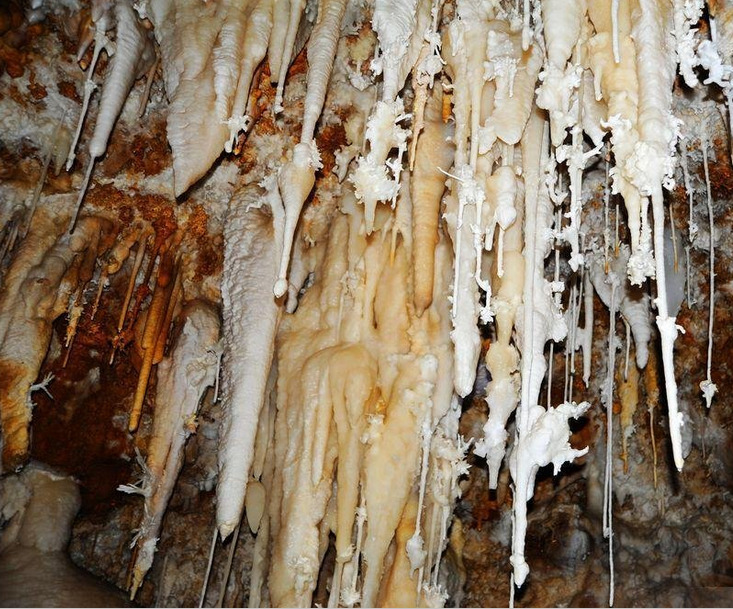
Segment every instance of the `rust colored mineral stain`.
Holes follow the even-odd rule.
[[[332,123],[321,127],[316,133],[316,143],[320,152],[323,167],[320,171],[323,175],[327,175],[331,173],[335,165],[335,152],[340,148],[347,145],[347,140],[343,122],[340,122],[336,124]]]
[[[25,67],[28,62],[27,54],[24,53],[12,47],[0,43],[0,66],[4,67],[4,71],[12,78],[21,78],[25,72]]]
[[[196,203],[192,208],[185,225],[185,239],[195,241],[196,265],[193,278],[196,283],[201,282],[204,278],[220,274],[223,264],[223,246],[220,235],[213,237],[209,234],[208,225],[209,216],[202,205]]]
[[[53,372],[56,377],[49,387],[53,400],[41,392],[33,395],[36,405],[32,427],[31,457],[60,468],[79,479],[84,511],[103,511],[127,499],[116,492],[116,486],[129,480],[131,473],[131,463],[128,457],[133,454],[131,441],[123,425],[114,422],[124,420],[137,375],[132,365],[125,359],[110,368],[104,360],[109,337],[114,331],[116,307],[111,306],[101,307],[94,321],[86,311],[80,321],[76,339],[73,343],[67,367],[61,368],[61,358],[46,361],[40,372],[41,379],[49,372]],[[78,395],[81,385],[95,367],[99,369],[99,382],[92,385],[86,395]],[[66,323],[61,317],[53,327],[60,341],[66,330]],[[120,291],[120,285],[113,285],[108,298],[114,298]]]
[[[727,143],[720,139],[713,140],[713,146],[715,150],[715,161],[711,160],[709,163],[709,172],[712,198],[714,203],[720,200],[728,200],[733,199],[733,169],[728,151]],[[704,170],[701,165],[697,170],[698,175],[703,183],[705,182]]]
[[[146,121],[145,130],[131,135],[126,133],[127,137],[112,138],[107,154],[103,162],[103,172],[110,177],[114,177],[122,173],[140,176],[154,176],[159,174],[171,164],[171,152],[166,139],[166,125],[164,119]]]
[[[207,235],[208,215],[203,206],[204,205],[197,204],[192,207],[186,223],[186,233],[197,240]]]
[[[7,413],[4,407],[0,412],[2,416],[2,427],[4,435],[2,453],[2,468],[4,472],[14,471],[27,461],[29,440],[27,420],[19,413]],[[0,396],[6,398],[17,390],[18,379],[25,375],[25,368],[17,362],[5,361],[0,363]]]
[[[38,101],[42,100],[47,97],[47,90],[44,86],[39,83],[35,82],[31,82],[28,86],[29,93],[34,100]]]
[[[65,97],[74,101],[79,104],[82,104],[82,99],[79,95],[77,91],[76,87],[74,83],[70,81],[61,81],[57,83],[57,88],[60,94]]]

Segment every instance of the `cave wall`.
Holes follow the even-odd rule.
[[[621,459],[624,430],[615,416],[613,455],[616,604],[624,606],[723,606],[731,601],[733,559],[730,491],[733,483],[733,403],[726,391],[731,373],[727,355],[730,337],[731,178],[729,139],[715,100],[690,92],[678,81],[675,93],[680,108],[695,107],[711,116],[710,172],[715,222],[716,274],[715,336],[712,375],[720,391],[708,410],[697,386],[706,376],[709,235],[701,153],[695,149],[688,158],[695,192],[692,216],[700,231],[689,252],[691,302],[685,301],[676,320],[686,331],[676,341],[679,400],[686,417],[682,435],[688,452],[684,471],[677,472],[672,459],[658,337],[653,332],[649,363],[630,389],[639,399],[627,433],[626,461]],[[137,454],[146,455],[154,414],[155,374],[151,377],[137,434],[128,434],[127,421],[141,361],[132,320],[119,332],[116,325],[132,269],[132,254],[102,293],[102,303],[93,320],[85,308],[70,350],[62,345],[69,324],[66,314],[57,316],[39,379],[53,373],[50,395],[35,391],[30,456],[77,477],[83,506],[74,526],[69,553],[77,565],[125,590],[130,585],[131,538],[143,511],[141,498],[117,491],[141,473]],[[299,130],[307,67],[306,52],[300,52],[288,72],[284,114],[278,120],[271,114],[275,91],[265,68],[259,73],[253,93],[256,121],[238,155],[226,155],[179,201],[171,195],[172,157],[165,140],[166,100],[162,81],[156,77],[144,117],[137,117],[144,81],[135,84],[87,195],[83,213],[111,220],[120,238],[138,223],[150,227],[154,249],[176,234],[175,247],[183,262],[183,300],[203,299],[220,304],[224,218],[232,193],[262,177],[261,166],[295,143]],[[591,449],[554,478],[548,467],[540,472],[530,509],[526,556],[533,570],[528,585],[516,594],[516,606],[599,606],[607,603],[609,580],[608,541],[603,537],[602,502],[607,417],[601,404],[607,365],[608,309],[595,295],[591,381],[586,387],[579,372],[588,353],[577,353],[574,373],[568,374],[566,354],[555,351],[552,403],[562,399],[567,374],[577,401],[588,400],[593,407],[572,427],[571,446]],[[3,8],[0,47],[0,214],[5,272],[12,261],[11,232],[25,227],[26,206],[41,175],[45,151],[53,137],[67,139],[83,93],[83,79],[74,57],[86,13],[62,8],[31,25],[21,4],[10,2]],[[209,389],[200,410],[197,429],[186,446],[184,464],[165,517],[155,562],[136,599],[141,605],[190,606],[199,601],[215,526],[216,449],[222,410]],[[463,479],[441,572],[450,596],[447,603],[465,606],[503,606],[508,602],[512,499],[507,468],[502,469],[499,490],[489,491],[485,460],[470,454],[471,471]],[[338,192],[334,169],[337,152],[348,144],[342,121],[351,113],[334,88],[326,100],[326,113],[316,133],[324,168],[316,177],[316,196],[307,202],[302,242],[327,234]],[[248,602],[254,537],[244,523],[236,540],[218,541],[205,602],[213,605],[219,598],[232,545],[236,547],[223,601],[234,607]],[[61,234],[83,178],[81,168],[56,172],[52,164],[29,232],[51,225]],[[483,398],[486,371],[481,363],[476,388],[463,403],[460,432],[466,440],[479,441],[488,411]],[[600,162],[585,175],[587,226],[602,223],[605,174]],[[622,415],[626,334],[620,319],[616,324],[614,415]],[[686,194],[680,185],[666,196],[682,245],[689,244]],[[335,556],[327,552],[313,603],[328,603],[327,583]],[[152,289],[144,282],[134,297],[142,315]],[[84,291],[89,303],[96,292],[98,276]],[[482,357],[494,337],[484,332]],[[147,254],[141,267],[152,269],[154,258]],[[563,262],[561,277],[570,278],[570,268]],[[93,103],[87,121],[96,117]],[[54,129],[63,120],[61,136]],[[690,145],[701,145],[693,134]]]

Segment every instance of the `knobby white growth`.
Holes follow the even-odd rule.
[[[721,87],[725,96],[728,108],[729,130],[733,135],[733,123],[729,123],[733,115],[733,65],[731,65],[731,57],[725,57],[725,53],[721,53],[721,45],[718,39],[715,17],[711,16],[709,20],[711,39],[703,41],[698,45],[696,59],[702,67],[708,71],[708,77],[704,80],[703,84],[715,83]]]
[[[546,409],[539,405],[531,407],[527,415],[525,429],[520,433],[524,437],[515,446],[510,459],[510,469],[515,485],[515,507],[513,517],[513,533],[511,563],[513,567],[514,583],[518,588],[523,585],[529,572],[529,567],[524,558],[524,543],[527,526],[527,502],[532,498],[536,474],[540,468],[553,463],[554,473],[558,474],[563,464],[588,453],[588,448],[578,450],[571,448],[568,440],[570,436],[569,419],[581,417],[591,405],[586,402],[579,404],[565,402],[554,408]]]
[[[705,5],[704,0],[674,0],[674,27],[675,49],[680,73],[683,77],[688,87],[694,87],[700,83],[694,70],[699,61],[696,55],[698,45],[696,38],[698,30],[694,28],[702,15]]]
[[[407,149],[408,130],[399,125],[406,117],[402,99],[398,97],[394,102],[378,101],[368,121],[365,136],[369,151],[367,155],[359,158],[355,169],[351,177],[357,198],[363,201],[365,212],[365,225],[367,233],[373,232],[377,202],[383,201],[395,202],[399,191],[399,176],[402,166],[402,159]],[[392,161],[387,161],[392,149],[397,149],[397,157]]]
[[[514,586],[522,587],[530,570],[524,558],[524,542],[527,525],[527,503],[533,494],[535,477],[539,468],[552,462],[557,474],[562,464],[586,453],[588,449],[580,450],[572,449],[568,442],[569,435],[568,418],[578,418],[589,406],[588,402],[578,405],[566,402],[555,408],[546,409],[537,404],[541,385],[546,369],[544,346],[549,339],[561,340],[567,332],[562,316],[554,309],[548,282],[543,277],[543,262],[550,250],[550,243],[546,231],[552,222],[551,202],[546,180],[541,179],[541,173],[548,165],[549,125],[536,113],[531,119],[522,145],[525,181],[526,185],[525,246],[526,265],[521,343],[522,363],[521,399],[517,420],[517,435],[510,461],[510,470],[515,486],[513,513],[512,565]]]
[[[394,208],[400,187],[400,174],[402,170],[402,160],[407,150],[407,138],[410,132],[399,125],[406,118],[403,101],[398,95],[406,79],[419,57],[423,34],[430,24],[431,4],[430,0],[401,0],[394,2],[385,0],[376,2],[371,24],[379,39],[379,54],[372,63],[372,71],[383,76],[382,99],[375,104],[367,124],[366,137],[369,153],[360,157],[352,178],[357,198],[363,202],[365,209],[365,226],[368,234],[374,230],[374,218],[377,202],[389,200]],[[387,160],[393,148],[397,150],[395,159]]]

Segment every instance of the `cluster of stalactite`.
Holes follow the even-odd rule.
[[[343,0],[144,0],[92,0],[77,56],[87,69],[75,136],[60,126],[48,146],[40,184],[23,213],[5,214],[0,244],[4,268],[0,298],[0,390],[3,471],[19,468],[27,460],[33,391],[48,389],[38,378],[56,318],[68,314],[67,349],[82,315],[96,313],[107,279],[127,263],[132,269],[109,357],[133,347],[141,368],[127,426],[136,432],[151,373],[157,374],[153,431],[139,481],[121,488],[144,496],[144,517],[136,536],[130,588],[133,596],[153,563],[160,529],[203,393],[222,376],[216,527],[222,538],[238,533],[244,510],[256,538],[250,605],[310,606],[328,544],[337,552],[328,606],[443,606],[446,596],[440,568],[469,447],[457,432],[462,400],[474,390],[484,334],[491,337],[485,356],[487,417],[481,438],[471,449],[486,460],[491,488],[497,488],[501,467],[508,467],[513,485],[512,582],[521,588],[531,571],[524,554],[528,507],[538,470],[552,463],[555,473],[589,449],[570,446],[570,420],[582,417],[591,404],[574,402],[568,381],[560,404],[540,404],[542,386],[551,386],[553,353],[562,347],[569,359],[582,349],[585,384],[592,374],[594,291],[611,312],[607,379],[600,400],[607,408],[607,461],[604,488],[604,526],[613,567],[612,413],[617,315],[625,322],[638,369],[645,368],[650,348],[661,350],[673,461],[681,471],[685,459],[674,357],[677,312],[685,298],[686,268],[663,194],[681,178],[692,198],[687,166],[688,148],[701,150],[706,171],[711,119],[676,113],[675,80],[679,72],[687,88],[710,86],[731,103],[731,5],[694,0],[526,0],[522,3],[473,0],[376,0],[370,4]],[[230,198],[224,221],[221,311],[205,300],[186,299],[180,231],[157,229],[144,220],[123,227],[83,203],[126,100],[135,86],[142,89],[142,113],[159,66],[167,100],[167,134],[172,153],[172,196],[181,196],[206,176],[221,156],[256,150],[258,158]],[[78,148],[87,162],[75,204],[55,215],[44,209],[41,188],[53,157],[72,170]],[[709,184],[710,328],[707,376],[699,385],[709,407],[717,389],[712,374],[714,235]],[[589,212],[584,178],[606,163],[602,212]],[[109,55],[92,136],[84,136],[86,111],[94,101],[95,72],[104,53]],[[307,61],[305,88],[292,87],[287,70],[302,51]],[[320,130],[342,121],[345,140],[334,150],[319,139]],[[263,111],[256,84],[269,76],[275,94]],[[621,426],[628,431],[635,406],[622,394]],[[258,132],[257,119],[265,112],[272,126]],[[334,157],[333,167],[324,171],[325,152]],[[697,238],[691,223],[688,246]]]

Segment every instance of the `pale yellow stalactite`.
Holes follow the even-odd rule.
[[[637,188],[630,182],[630,178],[624,168],[626,161],[631,155],[639,137],[637,129],[638,113],[638,84],[636,66],[636,51],[630,35],[631,27],[629,1],[623,0],[619,3],[617,26],[619,45],[619,62],[614,61],[611,19],[611,3],[607,0],[595,0],[588,3],[588,12],[597,33],[588,41],[588,62],[593,74],[596,99],[603,99],[607,103],[614,165],[611,171],[613,182],[613,192],[621,194],[626,208],[632,253],[636,253],[642,243],[641,196]],[[650,244],[644,244],[646,254],[639,258],[640,267],[631,275],[636,282],[652,273],[647,260]]]
[[[134,396],[128,426],[130,432],[136,431],[139,424],[144,398],[146,394],[148,383],[155,357],[156,347],[170,303],[172,292],[175,285],[174,259],[170,251],[161,255],[156,283],[150,305],[145,318],[140,346],[142,351],[143,360],[139,374],[137,387]]]
[[[388,403],[381,435],[369,448],[366,455],[365,482],[365,491],[367,499],[367,531],[362,551],[366,565],[362,603],[366,606],[375,606],[382,574],[382,563],[408,498],[409,488],[405,488],[405,481],[415,478],[419,455],[419,438],[418,434],[420,410],[425,408],[435,381],[435,362],[425,358],[406,360],[392,390],[392,397]]]
[[[395,536],[395,557],[383,584],[378,604],[379,607],[418,607],[417,587],[414,574],[406,550],[407,544],[415,528],[418,506],[417,496],[413,493],[405,505]]]
[[[620,456],[624,464],[624,473],[628,472],[629,468],[628,457],[628,440],[635,430],[633,419],[639,403],[639,386],[640,376],[638,368],[632,365],[628,369],[628,377],[624,379],[620,369],[617,374],[618,392],[621,404],[620,423],[622,434],[622,451]]]
[[[419,317],[432,302],[435,252],[435,248],[438,241],[438,229],[440,205],[445,188],[446,176],[440,169],[447,171],[452,164],[452,147],[447,141],[451,130],[443,123],[441,115],[442,105],[442,91],[436,86],[432,91],[426,106],[424,130],[420,138],[415,155],[415,166],[410,179],[410,188],[413,205],[412,219],[414,304]]]

